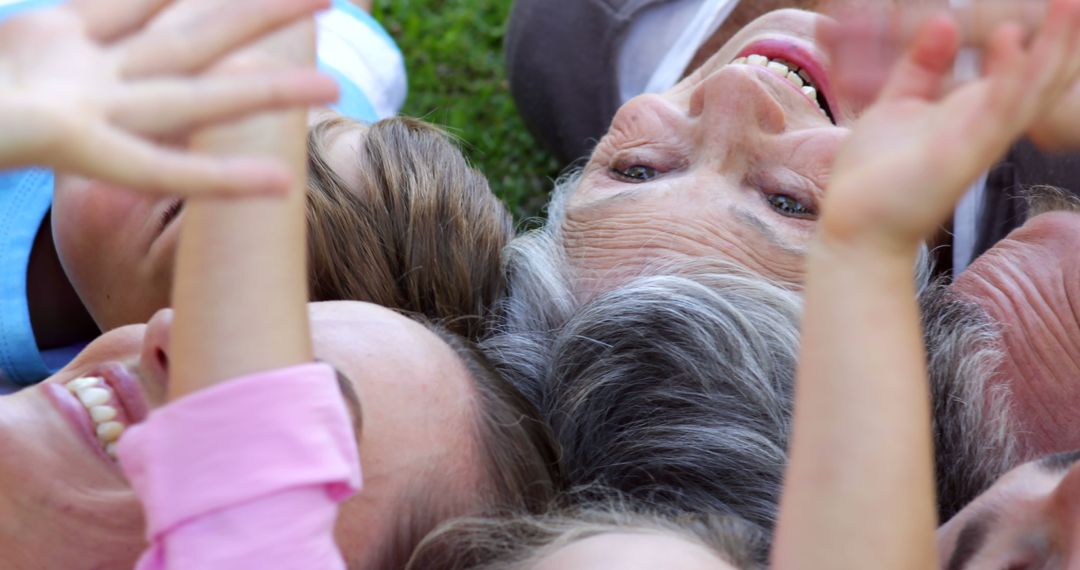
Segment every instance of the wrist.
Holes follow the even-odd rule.
[[[819,231],[812,240],[807,251],[807,273],[818,271],[837,272],[848,268],[866,275],[876,274],[886,278],[914,278],[914,271],[918,260],[920,243],[913,240],[903,240],[889,239],[881,235],[865,234],[845,234],[838,236],[819,227]]]

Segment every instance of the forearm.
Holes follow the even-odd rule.
[[[806,299],[791,448],[773,561],[775,568],[828,569],[928,569],[936,566],[934,543],[935,513],[928,385],[913,275],[915,247],[907,254],[884,255],[869,247],[818,243],[808,257]]]
[[[202,150],[263,155],[281,160],[294,176],[291,191],[285,198],[235,200],[189,200],[179,245],[173,299],[176,316],[171,338],[170,399],[229,378],[306,362],[312,359],[307,321],[306,230],[304,216],[306,169],[306,112],[301,110],[262,116],[200,134],[194,144]],[[259,56],[293,65],[314,63],[314,28],[309,22],[277,34],[257,47]]]

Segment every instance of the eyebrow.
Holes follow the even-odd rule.
[[[336,368],[332,367],[335,373],[336,379],[341,393],[345,401],[353,420],[353,425],[358,439],[363,432],[363,413],[362,406],[351,380]]]
[[[1080,449],[1075,451],[1065,452],[1049,455],[1038,460],[1037,465],[1044,470],[1052,474],[1058,474],[1071,468],[1080,458]]]
[[[970,562],[986,541],[993,517],[990,513],[984,513],[972,518],[959,533],[954,549],[945,570],[961,570]]]

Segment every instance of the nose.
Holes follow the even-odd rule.
[[[140,361],[140,368],[146,384],[160,389],[163,397],[167,386],[169,367],[169,342],[174,313],[172,309],[161,309],[148,322],[144,337]]]
[[[691,97],[690,110],[691,117],[699,117],[710,138],[724,136],[731,141],[743,140],[756,133],[778,134],[784,131],[786,126],[786,115],[783,107],[756,75],[759,71],[749,66],[735,66],[723,67],[705,79],[695,90]]]

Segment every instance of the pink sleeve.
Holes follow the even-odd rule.
[[[338,570],[346,568],[332,536],[340,502],[360,488],[360,467],[352,424],[330,366],[309,364],[236,379],[196,393],[154,411],[146,422],[129,428],[119,444],[119,457],[124,471],[143,504],[150,546],[138,563],[137,570],[233,570],[246,567],[264,570]]]

